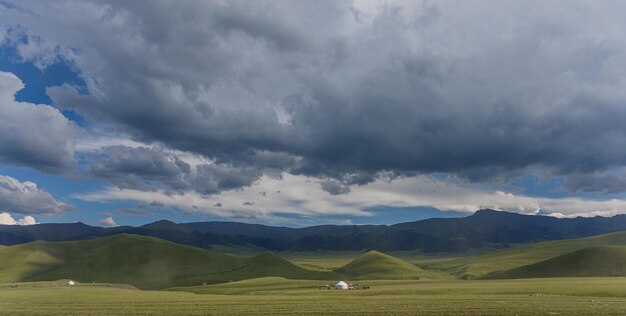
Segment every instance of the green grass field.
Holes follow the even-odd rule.
[[[626,315],[626,278],[565,278],[555,279],[440,281],[394,280],[360,281],[372,286],[369,290],[344,291],[338,290],[321,290],[316,287],[327,281],[297,280],[288,280],[277,278],[263,278],[216,285],[172,289],[177,291],[145,291],[106,285],[80,284],[74,287],[64,286],[52,287],[52,282],[21,283],[14,287],[9,284],[0,285],[0,314],[23,315],[249,315],[331,315],[347,313],[358,315]],[[197,294],[178,291],[190,291],[207,294]]]

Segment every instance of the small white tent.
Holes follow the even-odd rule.
[[[66,283],[68,284],[66,285],[73,286],[76,284],[73,280],[70,280]]]
[[[336,289],[347,290],[348,288],[348,284],[343,281],[339,281],[335,286]]]

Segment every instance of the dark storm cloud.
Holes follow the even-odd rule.
[[[250,167],[246,168],[233,168],[228,166],[218,165],[211,165],[205,164],[197,166],[196,170],[196,174],[192,176],[191,183],[194,189],[199,192],[205,194],[219,193],[221,191],[234,189],[249,186],[261,176],[260,171],[255,168]]]
[[[338,181],[334,180],[325,180],[327,181],[322,181],[320,184],[322,189],[332,195],[336,195],[345,194],[349,193],[351,191],[349,187],[346,185]]]
[[[170,148],[196,153],[215,160],[218,164],[198,167],[190,179],[184,166],[169,158],[163,161],[148,152],[136,152],[136,163],[109,152],[109,160],[93,165],[92,172],[121,186],[144,186],[154,181],[174,189],[189,188],[208,194],[253,184],[262,174],[287,172],[335,179],[321,184],[331,193],[342,193],[350,184],[363,184],[380,176],[412,175],[422,173],[449,173],[475,181],[510,179],[530,170],[564,176],[602,172],[613,166],[626,166],[626,82],[626,44],[621,1],[601,5],[576,1],[486,2],[481,4],[443,1],[411,7],[412,2],[367,8],[341,1],[291,2],[158,2],[146,7],[135,2],[63,2],[47,3],[19,1],[6,17],[6,25],[22,25],[25,33],[38,36],[42,41],[22,44],[23,57],[32,60],[48,59],[50,50],[70,61],[88,84],[88,94],[66,85],[47,89],[55,104],[84,114],[87,119],[128,134],[141,141],[158,142]],[[259,152],[267,156],[264,167]],[[589,190],[614,190],[597,187]]]
[[[119,145],[121,146],[110,146],[105,149],[106,158],[99,162],[95,162],[90,166],[90,170],[93,175],[107,180],[122,188],[146,188],[153,184],[159,183],[164,184],[174,189],[182,189],[188,186],[183,178],[191,172],[191,167],[186,163],[174,156],[169,156],[158,150],[144,147],[134,148]]]
[[[626,172],[624,170],[617,172],[613,172],[609,171],[586,174],[580,174],[568,175],[565,187],[568,191],[575,192],[579,191],[588,192],[600,192],[604,194],[618,193],[626,191]]]
[[[292,31],[289,27],[282,25],[277,21],[256,12],[252,14],[234,8],[223,10],[213,15],[213,27],[218,30],[226,33],[237,32],[242,32],[254,38],[259,38],[269,42],[275,45],[277,49],[285,50],[298,49],[305,49],[307,45],[303,36]]]
[[[227,190],[235,189],[252,185],[257,180],[261,177],[262,173],[258,166],[241,166],[235,167],[231,165],[220,163],[203,163],[193,166],[180,159],[176,154],[168,152],[162,148],[133,147],[118,145],[104,148],[104,155],[98,158],[91,158],[95,161],[90,166],[91,175],[107,180],[119,187],[142,190],[148,190],[165,189],[169,191],[183,191],[192,190],[204,194],[212,194]],[[158,202],[152,202],[150,206],[164,206]]]

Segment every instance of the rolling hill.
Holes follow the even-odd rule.
[[[0,282],[17,282],[71,279],[84,283],[127,283],[142,289],[160,289],[169,287],[219,283],[264,277],[280,277],[289,279],[328,280],[398,279],[443,278],[441,273],[427,271],[400,259],[375,251],[365,253],[343,266],[332,271],[313,271],[302,268],[272,253],[265,253],[248,257],[241,257],[178,244],[152,237],[123,234],[81,241],[59,242],[38,241],[0,249]]]
[[[27,226],[16,226],[0,225],[0,245],[14,245],[39,240],[56,241],[82,240],[124,233],[155,237],[182,244],[208,249],[213,247],[220,249],[243,247],[276,251],[298,251],[343,250],[360,251],[371,249],[386,251],[419,250],[423,252],[461,252],[478,249],[495,249],[508,247],[512,245],[586,237],[613,232],[626,230],[626,215],[618,215],[613,217],[573,218],[562,219],[545,216],[519,214],[489,210],[481,210],[469,216],[461,218],[436,218],[393,225],[327,225],[298,228],[279,227],[231,222],[211,222],[177,223],[163,220],[138,227],[127,226],[112,228],[93,227],[81,223],[65,224],[43,224]]]
[[[221,283],[236,280],[242,280],[263,277],[281,277],[289,279],[316,279],[321,280],[338,278],[334,272],[324,272],[308,270],[297,266],[279,256],[272,253],[264,253],[258,255],[246,258],[246,266],[234,270],[222,272],[212,278],[210,283]],[[202,282],[203,277],[198,278],[189,278],[186,281],[196,284]]]
[[[456,259],[442,260],[431,263],[420,265],[424,268],[441,270],[452,274],[460,278],[470,279],[483,277],[487,275],[505,271],[533,264],[590,247],[617,246],[626,246],[626,232],[613,233],[584,238],[557,241],[543,242],[527,246],[505,249],[471,257]]]
[[[498,279],[533,278],[564,277],[622,277],[626,276],[626,246],[598,246],[586,248],[555,257],[550,259],[502,272],[498,272],[487,275],[483,278]]]
[[[151,237],[121,234],[97,239],[67,242],[47,242],[39,241],[0,249],[0,282],[53,280],[66,278],[84,282],[127,283],[143,289],[156,289],[179,285],[207,283],[217,283],[264,276],[297,277],[324,277],[328,275],[302,269],[273,254],[264,254],[252,257],[239,257],[174,243]]]
[[[433,273],[424,270],[410,263],[395,257],[376,251],[368,251],[342,267],[335,270],[335,272],[347,279],[415,279],[433,277]]]

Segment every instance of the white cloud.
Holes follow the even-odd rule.
[[[106,133],[100,132],[94,132],[96,133],[88,132],[83,130],[76,141],[75,151],[83,153],[100,153],[104,148],[112,146],[121,145],[131,147],[147,147],[150,145],[132,140],[127,137],[116,135],[106,135]]]
[[[115,227],[119,226],[114,220],[112,217],[106,217],[106,218],[98,220],[97,223],[100,225],[107,227]]]
[[[264,177],[257,185],[241,190],[228,191],[214,196],[205,196],[191,192],[183,194],[168,194],[158,191],[146,192],[113,188],[78,196],[78,198],[91,201],[134,201],[146,203],[154,201],[190,212],[205,213],[224,217],[243,216],[251,216],[270,219],[277,214],[295,214],[305,216],[341,215],[358,216],[370,216],[369,208],[382,205],[400,207],[425,206],[447,211],[473,212],[480,209],[488,208],[528,214],[535,214],[542,210],[560,217],[605,215],[604,216],[626,213],[626,201],[617,199],[599,200],[576,198],[556,198],[536,197],[521,195],[478,187],[460,181],[442,180],[427,176],[404,178],[389,182],[379,180],[363,186],[354,186],[349,194],[333,196],[322,190],[317,179],[285,174],[282,179]]]
[[[172,149],[158,143],[148,143],[130,139],[128,135],[118,134],[110,135],[105,132],[92,130],[93,131],[80,130],[80,133],[76,140],[75,151],[82,154],[87,154],[102,155],[107,147],[122,146],[130,148],[146,148],[157,149],[165,154],[174,156],[194,167],[201,164],[212,163],[212,161],[204,156],[186,151]]]
[[[10,213],[6,212],[0,212],[0,225],[31,225],[38,224],[33,216],[25,216],[20,219],[14,219],[12,215]]]
[[[28,181],[21,182],[14,178],[7,176],[0,176],[0,209],[9,211],[13,213],[26,214],[59,214],[74,209],[73,205],[66,202],[56,200],[51,194],[39,188],[35,183]]]
[[[47,105],[15,101],[15,93],[22,89],[24,85],[21,80],[12,73],[0,71],[0,161],[21,166],[26,166],[48,172],[58,173],[70,170],[74,165],[74,126],[59,110]]]

